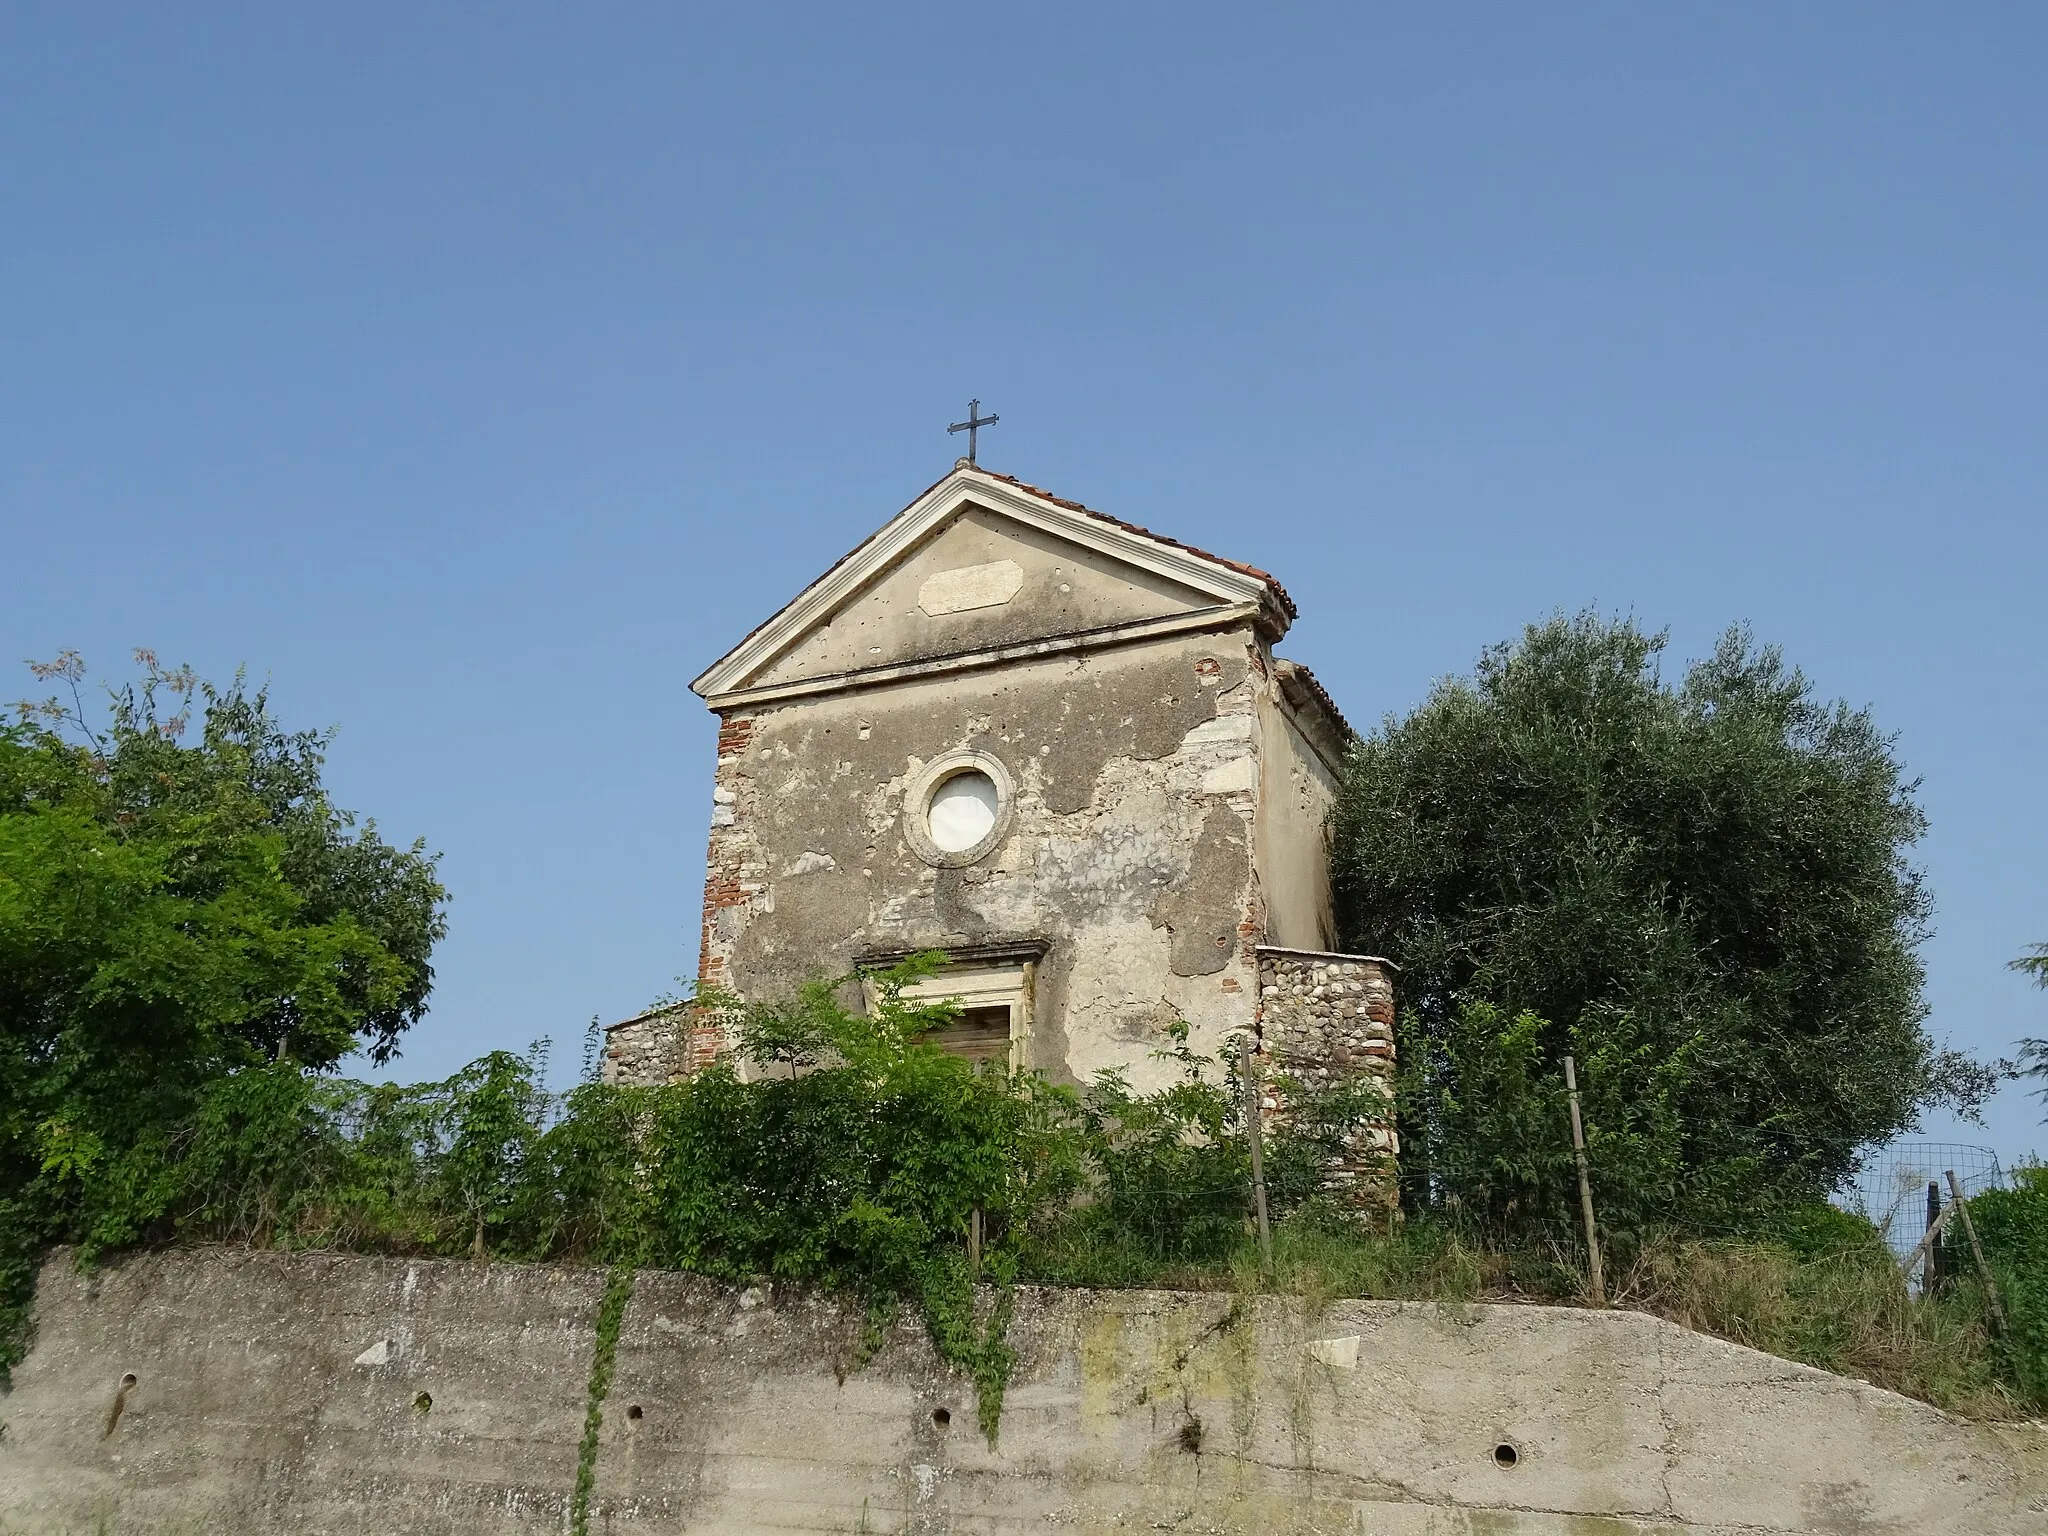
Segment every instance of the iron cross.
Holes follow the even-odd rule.
[[[968,421],[948,425],[948,434],[956,434],[965,430],[969,436],[966,462],[971,466],[976,465],[976,441],[978,428],[995,423],[1000,419],[994,412],[985,417],[979,416],[979,400],[974,398],[971,402]]]

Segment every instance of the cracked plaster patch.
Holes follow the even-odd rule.
[[[1005,605],[1014,597],[1023,585],[1023,571],[1017,562],[1005,559],[936,573],[927,578],[919,588],[918,606],[930,617]]]
[[[1312,1359],[1329,1366],[1346,1370],[1356,1370],[1361,1336],[1354,1334],[1344,1336],[1310,1341],[1305,1346],[1305,1352]]]

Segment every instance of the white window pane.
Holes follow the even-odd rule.
[[[927,817],[930,837],[935,846],[946,853],[958,853],[972,848],[982,841],[994,826],[998,807],[998,793],[994,782],[984,773],[971,770],[947,778],[932,796]]]

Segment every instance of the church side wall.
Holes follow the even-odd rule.
[[[1328,950],[1336,943],[1327,842],[1327,820],[1338,788],[1335,777],[1298,728],[1287,705],[1276,689],[1261,695],[1261,813],[1258,830],[1258,870],[1266,906],[1268,943],[1308,950]]]
[[[1127,1066],[1140,1086],[1164,1076],[1150,1056],[1176,1017],[1189,1021],[1194,1048],[1209,1051],[1252,1023],[1266,914],[1253,870],[1264,718],[1257,704],[1269,681],[1261,646],[1249,630],[1185,636],[804,700],[727,719],[721,732],[704,914],[701,982],[756,996],[785,991],[812,974],[842,972],[871,956],[918,949],[1040,943],[1028,1063],[1064,1080],[1085,1081],[1106,1067]],[[1014,815],[1007,838],[978,864],[942,869],[921,861],[905,833],[906,792],[928,762],[957,749],[992,754],[1015,780]]]

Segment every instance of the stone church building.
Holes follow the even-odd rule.
[[[1389,1076],[1393,1049],[1391,979],[1383,962],[1336,954],[1324,825],[1351,729],[1308,669],[1273,654],[1297,612],[1276,578],[962,462],[697,678],[691,686],[720,718],[698,982],[749,997],[780,995],[807,977],[884,964],[920,949],[944,950],[954,965],[923,990],[963,1002],[963,1020],[939,1044],[1079,1084],[1118,1066],[1141,1088],[1163,1081],[1168,1069],[1151,1057],[1176,1019],[1188,1022],[1192,1048],[1211,1053],[1243,1031],[1286,1071]],[[604,1070],[613,1081],[665,1081],[686,1074],[727,1047],[715,1024],[683,1007],[632,1018],[610,1029]],[[1376,1126],[1364,1140],[1390,1153],[1391,1130]]]

